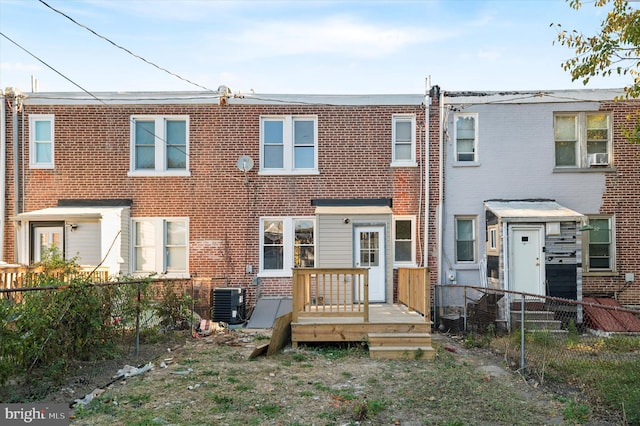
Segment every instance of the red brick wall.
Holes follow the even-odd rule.
[[[613,151],[613,165],[616,171],[606,174],[605,182],[606,186],[600,213],[608,215],[615,215],[616,269],[617,274],[613,276],[585,276],[583,280],[583,291],[584,295],[595,294],[604,294],[615,295],[622,304],[640,306],[640,144],[634,143],[625,137],[623,130],[632,128],[640,118],[640,100],[603,103],[600,109],[604,111],[612,111],[614,132]],[[624,280],[625,273],[634,273],[636,282],[627,285]]]
[[[252,282],[254,274],[245,273],[245,265],[250,264],[257,273],[259,265],[259,216],[314,215],[313,198],[393,198],[395,214],[417,214],[419,208],[420,168],[390,168],[392,156],[392,113],[415,113],[418,123],[424,122],[424,106],[245,105],[189,104],[185,105],[58,105],[54,106],[26,105],[23,112],[25,128],[19,140],[28,141],[28,114],[55,114],[55,170],[25,170],[24,212],[57,205],[58,199],[133,199],[131,217],[156,216],[188,216],[190,223],[190,273],[198,277],[227,277],[229,287],[247,287],[250,300],[254,299],[256,288]],[[130,152],[130,115],[186,114],[190,117],[189,161],[192,177],[128,177]],[[310,114],[318,116],[318,160],[320,176],[258,176],[259,148],[259,118],[261,114]],[[7,219],[13,215],[12,141],[11,116],[7,112]],[[291,279],[262,279],[259,290],[264,294],[291,294]],[[257,164],[246,176],[236,168],[236,162],[241,155],[250,155]],[[13,259],[13,242],[12,222],[7,220],[4,259]],[[424,236],[420,228],[417,236]]]

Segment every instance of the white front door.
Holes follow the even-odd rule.
[[[369,276],[368,280],[369,286],[369,302],[385,302],[386,277],[385,254],[385,231],[384,226],[364,226],[356,228],[355,251],[355,267],[369,268]]]
[[[46,255],[50,255],[52,250],[55,250],[62,254],[63,233],[64,229],[63,227],[53,226],[44,226],[40,227],[35,227],[33,238],[34,243],[33,262],[40,262]]]
[[[530,226],[522,225],[510,225],[509,230],[510,260],[510,289],[516,291],[539,295],[545,295],[544,278],[544,267],[543,263],[544,259],[542,250],[543,226],[534,225]]]

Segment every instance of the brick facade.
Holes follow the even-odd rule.
[[[417,123],[425,123],[425,109],[420,103],[403,105],[391,104],[342,105],[265,102],[261,104],[232,103],[220,105],[217,99],[201,102],[172,102],[170,93],[162,103],[146,103],[142,98],[129,105],[106,105],[95,102],[75,103],[48,101],[46,105],[26,99],[19,115],[20,129],[20,164],[24,179],[21,185],[23,213],[54,206],[62,199],[132,199],[131,217],[189,217],[189,273],[201,282],[211,279],[209,286],[247,287],[249,300],[253,301],[257,292],[263,295],[290,295],[291,278],[267,278],[255,280],[259,262],[259,218],[263,216],[314,216],[311,200],[325,198],[389,198],[393,200],[393,213],[399,215],[424,213],[420,206],[421,167],[392,167],[392,114],[415,114]],[[130,119],[132,115],[189,115],[189,177],[128,177],[130,158]],[[318,175],[267,176],[258,174],[260,115],[313,115],[317,117]],[[29,114],[55,114],[55,169],[28,168]],[[3,260],[11,262],[14,256],[13,224],[10,218],[14,216],[13,131],[11,110],[7,109],[5,118],[7,126],[6,138],[7,166],[5,242]],[[245,175],[235,165],[242,154],[254,158],[255,167]],[[423,238],[424,229],[418,229],[416,238]],[[252,265],[253,273],[246,273],[246,265]]]
[[[616,270],[614,274],[585,274],[583,283],[585,296],[594,295],[603,295],[617,298],[623,305],[640,306],[640,142],[629,138],[625,131],[633,129],[640,118],[640,100],[627,100],[629,101],[608,102],[601,104],[601,111],[611,111],[613,116],[614,139],[613,144],[613,157],[614,171],[606,175],[606,185],[601,207],[599,213],[605,215],[613,215],[615,219]],[[625,273],[634,273],[635,282],[625,283]]]

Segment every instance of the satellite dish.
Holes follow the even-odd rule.
[[[237,162],[237,166],[239,170],[245,172],[249,171],[253,168],[254,164],[253,160],[250,156],[246,155],[242,155],[238,160]]]

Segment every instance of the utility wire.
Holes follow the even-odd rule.
[[[217,90],[213,90],[189,80],[154,63],[118,44],[111,40],[107,37],[102,35],[85,25],[75,20],[63,12],[51,6],[42,0],[39,0],[43,5],[68,19],[75,24],[85,29],[100,38],[106,41],[116,47],[124,51],[130,55],[156,68],[177,78],[190,84],[210,92],[218,92]]]
[[[92,93],[85,89],[81,86],[57,70],[32,53],[22,46],[15,41],[10,38],[6,35],[0,31],[0,34],[9,41],[28,54],[59,75],[69,82],[83,91],[99,102],[106,105],[106,103]]]

